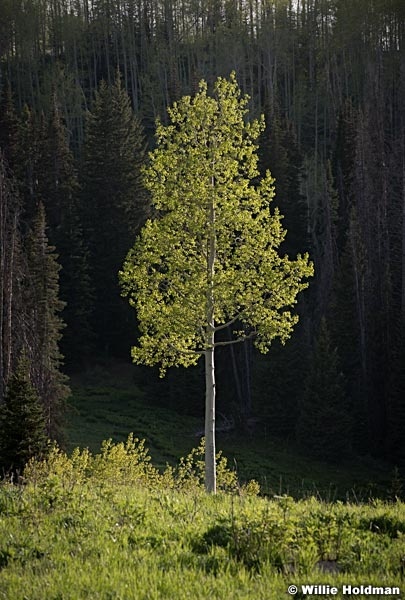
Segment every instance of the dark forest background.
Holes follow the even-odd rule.
[[[252,432],[261,430],[296,441],[307,452],[334,462],[352,453],[378,456],[403,465],[405,458],[405,3],[401,0],[51,0],[2,0],[0,4],[0,226],[1,230],[0,401],[23,349],[30,362],[30,377],[45,410],[48,435],[59,436],[63,406],[69,393],[66,375],[104,361],[129,358],[129,347],[136,342],[136,316],[120,296],[117,273],[148,213],[148,198],[141,185],[140,170],[152,145],[156,117],[166,120],[166,107],[185,94],[194,94],[202,77],[210,83],[234,70],[242,90],[250,95],[250,117],[264,113],[267,125],[259,146],[260,170],[270,169],[276,180],[276,200],[288,231],[282,250],[292,255],[309,250],[317,274],[299,301],[300,324],[285,347],[275,343],[268,355],[260,356],[249,343],[218,352],[218,410],[225,424]],[[147,388],[151,399],[193,414],[203,413],[203,375],[199,367],[186,371],[173,368],[162,382],[155,370],[138,368],[137,376]]]

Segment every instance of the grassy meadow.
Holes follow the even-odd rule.
[[[145,439],[155,466],[163,470],[167,463],[174,465],[193,448],[198,445],[204,425],[203,408],[205,399],[201,396],[201,417],[191,416],[180,407],[176,410],[165,406],[165,400],[157,402],[139,367],[121,363],[110,363],[104,368],[97,368],[72,380],[73,395],[70,400],[66,426],[66,446],[70,452],[76,447],[87,447],[93,452],[97,452],[103,440],[124,441],[130,432],[140,439]],[[252,435],[244,436],[236,432],[217,434],[217,445],[228,459],[230,466],[242,481],[254,478],[260,483],[262,493],[279,495],[286,494],[298,498],[314,495],[323,500],[348,500],[356,502],[378,497],[395,497],[398,491],[396,477],[392,467],[371,459],[352,458],[345,463],[333,465],[309,459],[290,442],[269,436],[259,425]],[[221,415],[217,418],[221,425]]]
[[[340,591],[343,585],[403,586],[405,559],[405,506],[400,501],[388,504],[377,500],[364,505],[338,502],[329,503],[313,498],[297,501],[286,495],[270,499],[257,496],[258,487],[254,481],[241,488],[223,460],[219,464],[219,494],[207,497],[202,488],[202,451],[193,453],[176,466],[161,473],[153,467],[143,445],[131,437],[124,443],[105,443],[98,455],[76,450],[70,457],[55,449],[46,462],[28,465],[23,486],[4,484],[0,487],[0,599],[54,600],[111,599],[133,600],[243,599],[276,600],[289,597],[287,586],[297,585],[297,598],[306,598],[299,586],[310,583],[335,585]],[[394,598],[397,594],[384,595]]]
[[[405,504],[395,496],[401,493],[401,480],[381,465],[366,460],[335,467],[306,460],[290,445],[258,435],[242,441],[236,434],[219,435],[218,446],[224,452],[218,463],[219,494],[207,497],[203,487],[203,449],[196,434],[202,427],[201,418],[183,415],[148,401],[147,395],[127,369],[121,366],[117,372],[90,375],[74,382],[66,433],[67,454],[54,447],[46,461],[31,462],[18,485],[4,481],[0,486],[0,600],[155,600],[202,600],[208,598],[226,600],[278,600],[291,597],[287,586],[297,585],[296,599],[310,598],[300,586],[310,584],[336,586],[337,594],[318,593],[317,598],[346,598],[343,585],[405,588]],[[397,589],[383,597],[398,598]]]

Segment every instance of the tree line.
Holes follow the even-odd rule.
[[[136,339],[136,320],[120,295],[116,275],[150,209],[139,171],[152,144],[156,117],[166,120],[166,108],[185,94],[194,94],[202,77],[210,84],[234,70],[242,90],[250,95],[250,115],[265,115],[266,127],[259,140],[259,165],[262,177],[268,167],[276,180],[276,200],[288,233],[281,250],[293,255],[308,249],[315,266],[315,278],[299,303],[300,324],[287,346],[274,344],[267,357],[259,357],[249,343],[219,352],[218,376],[231,381],[218,401],[239,427],[265,426],[266,430],[298,441],[309,451],[333,460],[350,451],[369,453],[399,462],[404,459],[405,391],[405,117],[404,4],[398,0],[374,0],[351,3],[346,0],[250,1],[195,0],[32,0],[28,2],[3,2],[0,9],[1,105],[0,121],[2,262],[1,335],[2,394],[22,348],[28,348],[34,385],[45,406],[55,407],[67,395],[59,354],[63,354],[69,369],[80,368],[102,357],[125,356]],[[187,375],[170,374],[164,393],[156,381],[155,390],[169,402],[178,403],[178,389],[191,388],[196,399],[186,410],[197,410],[201,373]]]

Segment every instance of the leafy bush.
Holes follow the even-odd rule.
[[[117,484],[130,484],[141,483],[151,487],[155,486],[160,481],[159,472],[151,465],[151,458],[145,446],[145,440],[140,440],[131,433],[125,443],[122,442],[114,444],[111,439],[103,442],[101,449],[101,453],[96,455],[92,462],[91,476],[100,481],[106,481]]]
[[[204,489],[205,467],[205,463],[204,459],[205,451],[205,439],[202,438],[198,447],[191,450],[188,456],[180,459],[179,464],[175,469],[168,468],[167,473],[171,474],[174,486],[178,489]],[[217,468],[217,487],[218,491],[233,492],[237,492],[239,488],[237,477],[235,472],[229,469],[226,458],[222,456],[221,451],[216,454]]]
[[[49,486],[52,480],[58,481],[58,485],[69,490],[89,479],[98,484],[129,485],[140,484],[150,488],[173,489],[187,491],[203,491],[205,470],[204,461],[205,444],[204,440],[185,457],[181,458],[177,467],[167,466],[162,475],[151,463],[151,458],[145,446],[145,440],[140,440],[131,433],[125,442],[113,443],[111,439],[103,442],[100,453],[93,456],[88,449],[81,450],[76,448],[70,457],[55,445],[51,449],[48,456],[42,460],[32,459],[25,468],[24,477],[27,482],[36,483],[47,481]],[[238,482],[236,473],[229,469],[226,459],[220,451],[217,455],[217,478],[219,491],[250,495],[257,495],[260,490],[258,482],[252,480],[241,486]]]

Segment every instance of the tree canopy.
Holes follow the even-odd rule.
[[[163,375],[168,366],[195,364],[203,353],[206,360],[206,410],[211,412],[210,426],[206,423],[207,452],[213,452],[213,442],[215,414],[209,394],[215,395],[214,364],[214,348],[253,338],[260,352],[266,352],[275,336],[286,341],[299,317],[291,312],[298,293],[309,285],[302,280],[314,272],[306,254],[294,260],[279,255],[278,249],[285,236],[278,210],[271,211],[271,202],[274,195],[274,181],[269,171],[259,180],[256,140],[264,126],[263,118],[246,123],[248,97],[242,97],[234,73],[228,80],[219,77],[215,84],[213,97],[207,94],[207,85],[203,80],[195,97],[185,96],[169,110],[170,125],[157,124],[157,147],[150,155],[150,164],[144,171],[145,186],[150,191],[155,214],[146,223],[127,259],[120,275],[124,292],[137,311],[141,336],[132,353],[135,362],[150,365],[160,363]],[[231,328],[233,339],[224,341],[217,334],[226,328]],[[211,483],[207,488],[213,492],[216,486]]]

